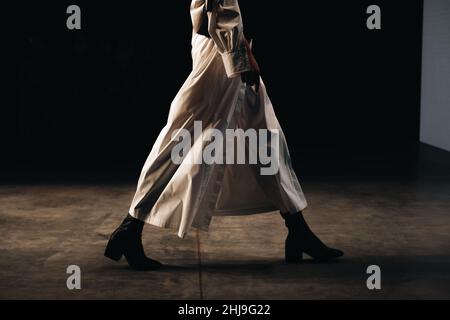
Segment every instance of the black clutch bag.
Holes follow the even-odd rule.
[[[207,13],[207,5],[205,5],[202,15],[202,18],[201,25],[197,33],[206,37],[210,38],[209,31],[208,32],[209,26],[209,21]]]
[[[210,38],[209,31],[208,32],[209,26],[209,21],[207,12],[211,12],[212,11],[214,6],[216,5],[223,4],[223,0],[205,0],[205,4],[202,15],[202,20],[201,25],[197,33],[206,37]]]

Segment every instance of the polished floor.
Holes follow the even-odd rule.
[[[186,240],[180,240],[172,230],[163,230],[149,226],[145,228],[144,242],[148,255],[165,263],[167,268],[156,272],[134,272],[122,261],[116,263],[103,258],[103,251],[109,234],[125,215],[135,187],[131,182],[90,183],[76,182],[8,181],[0,186],[0,299],[417,299],[450,299],[450,154],[422,145],[418,150],[401,157],[396,153],[358,155],[350,162],[341,159],[341,170],[324,166],[327,162],[340,163],[329,153],[318,154],[321,161],[311,161],[322,166],[322,175],[316,175],[313,170],[303,174],[302,184],[310,205],[305,215],[311,226],[324,241],[345,251],[347,255],[338,262],[329,264],[304,263],[290,266],[283,262],[283,243],[286,232],[278,213],[241,217],[215,217],[209,233],[192,231]],[[68,290],[66,286],[66,267],[77,264],[81,269],[81,290]],[[381,267],[381,290],[368,290],[366,269],[370,264]]]

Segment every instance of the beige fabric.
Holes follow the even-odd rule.
[[[268,212],[279,210],[292,213],[303,210],[307,205],[302,190],[292,167],[286,141],[275,114],[263,82],[258,94],[251,88],[242,83],[240,77],[234,77],[242,70],[246,70],[248,63],[247,55],[239,51],[242,46],[243,37],[242,33],[243,27],[237,0],[224,0],[222,5],[215,6],[212,10],[209,29],[212,39],[207,38],[196,33],[204,0],[192,0],[191,12],[193,24],[192,50],[193,70],[171,104],[168,121],[156,141],[143,168],[129,212],[134,217],[156,226],[177,229],[179,237],[185,237],[191,226],[207,231],[213,215],[242,215]],[[277,175],[261,176],[258,165],[219,165],[195,164],[187,160],[178,165],[171,161],[171,150],[178,142],[171,137],[182,128],[193,132],[194,121],[202,121],[204,130],[214,128],[224,133],[226,129],[243,128],[268,129],[277,133],[280,149],[279,170]],[[200,138],[195,140],[194,145],[185,159],[191,159],[189,156],[200,157],[205,143]]]

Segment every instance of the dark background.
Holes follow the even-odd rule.
[[[171,101],[188,75],[191,67],[190,50],[191,26],[189,12],[190,0],[178,1],[124,1],[113,3],[106,1],[69,1],[40,2],[17,1],[13,4],[4,4],[3,14],[8,26],[6,70],[11,71],[0,113],[2,155],[0,172],[4,179],[22,177],[33,179],[72,175],[135,178],[161,128],[165,123]],[[319,149],[330,148],[342,150],[342,155],[349,155],[348,150],[377,150],[381,144],[395,150],[400,146],[417,145],[419,134],[422,0],[374,1],[266,1],[240,0],[247,31],[254,39],[255,53],[262,69],[262,75],[289,144],[296,166],[304,159],[321,159]],[[77,3],[82,9],[82,31],[71,31],[66,28],[66,7]],[[382,30],[371,31],[366,28],[366,8],[372,4],[380,5],[382,12]],[[324,163],[335,162],[335,159],[323,159]]]

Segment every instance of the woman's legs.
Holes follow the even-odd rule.
[[[113,260],[118,261],[124,255],[130,267],[136,270],[156,270],[162,267],[161,263],[146,257],[142,243],[142,232],[145,223],[135,218],[128,214],[119,227],[115,230],[111,236],[105,251],[105,256]],[[281,213],[289,232],[285,242],[285,259],[287,263],[296,263],[302,261],[303,253],[310,255],[314,260],[321,261],[327,261],[341,257],[344,253],[339,250],[327,247],[312,231],[309,227],[303,216],[302,212],[292,214],[290,213]]]
[[[119,227],[115,230],[111,236],[105,251],[105,256],[113,260],[118,261],[124,255],[131,268],[137,270],[155,270],[161,268],[162,264],[156,261],[146,257],[142,243],[142,232],[145,223],[135,218],[128,214]]]
[[[344,254],[342,251],[328,247],[312,232],[304,218],[302,212],[299,212],[294,214],[288,213],[281,213],[289,232],[285,242],[285,259],[287,263],[293,263],[300,262],[303,257],[303,253],[306,253],[311,256],[314,260],[323,261],[328,261],[340,257]]]

